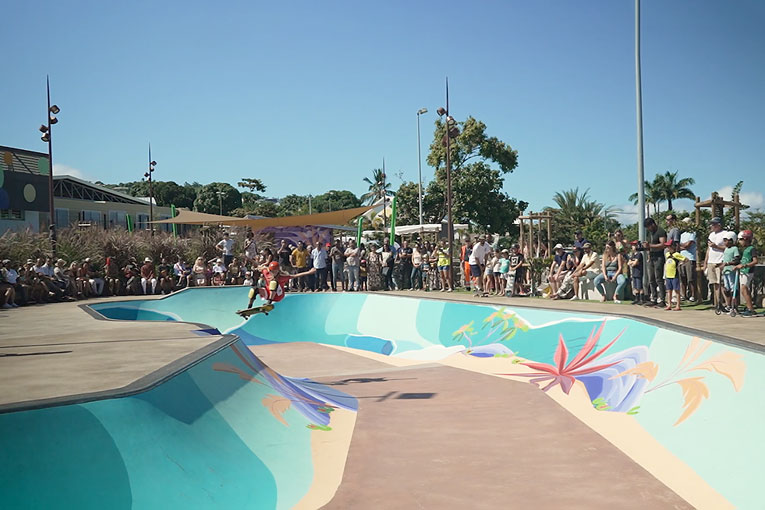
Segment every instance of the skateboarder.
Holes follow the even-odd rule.
[[[280,301],[285,295],[284,289],[290,280],[311,274],[316,272],[315,268],[305,272],[295,274],[291,274],[281,271],[279,263],[275,261],[271,261],[267,266],[261,266],[257,268],[262,273],[262,278],[257,280],[260,285],[252,287],[249,293],[249,298],[248,309],[251,309],[256,296],[256,288],[258,294],[265,300],[267,305]]]

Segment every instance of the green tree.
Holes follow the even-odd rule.
[[[397,208],[397,225],[411,225],[419,223],[419,211],[418,188],[417,183],[409,181],[402,183],[396,192]]]
[[[471,222],[477,230],[502,233],[515,231],[513,223],[528,204],[510,197],[502,191],[505,175],[512,172],[517,166],[517,152],[504,142],[495,137],[487,136],[485,124],[469,116],[463,123],[458,123],[461,131],[450,143],[450,155],[452,178],[453,217],[459,222]],[[440,119],[435,122],[434,136],[427,159],[428,164],[436,168],[435,179],[428,184],[423,202],[424,221],[439,222],[446,216],[446,190],[445,149],[446,124]]]
[[[277,217],[279,210],[277,205],[275,202],[268,200],[260,200],[255,202],[253,207],[248,210],[247,214],[251,214],[259,216],[270,217]]]
[[[314,197],[312,201],[312,207],[314,212],[327,212],[340,210],[357,207],[361,205],[359,198],[351,192],[346,190],[332,190],[320,195]]]
[[[196,197],[196,192],[191,188],[179,185],[172,181],[158,181],[153,183],[153,191],[155,199],[158,205],[163,206],[175,205],[177,207],[183,207],[191,209]]]
[[[374,169],[373,171],[372,180],[367,177],[363,178],[363,181],[369,185],[368,192],[361,196],[361,201],[366,204],[371,204],[380,199],[385,195],[392,196],[393,192],[390,190],[391,184],[382,169]]]
[[[695,199],[695,195],[690,188],[696,181],[692,178],[686,178],[678,179],[678,172],[667,171],[662,175],[657,175],[653,185],[659,189],[658,193],[663,200],[667,202],[667,208],[669,211],[673,210],[673,200],[682,199]]]
[[[242,202],[241,193],[235,188],[227,183],[215,182],[203,186],[199,191],[197,197],[194,202],[194,208],[198,211],[213,214],[219,214],[228,215],[232,210],[242,207]],[[222,193],[219,197],[218,192]]]
[[[618,211],[590,198],[588,189],[581,193],[578,188],[555,193],[553,200],[558,207],[545,209],[553,215],[553,243],[570,244],[574,241],[576,230],[582,230],[585,237],[595,245],[597,251],[601,252],[609,233],[617,229],[619,224],[615,217]]]
[[[262,192],[266,192],[266,187],[260,179],[254,178],[242,178],[242,180],[237,183],[237,187],[248,189],[252,194],[256,191]]]
[[[278,206],[279,209],[278,216],[285,216],[304,215],[309,214],[309,200],[307,196],[298,195],[294,194],[290,194],[280,199]]]
[[[646,217],[651,216],[650,207],[652,204],[654,207],[654,212],[656,215],[659,211],[659,205],[662,200],[662,196],[659,187],[657,181],[655,177],[654,181],[644,181],[645,203],[646,209],[645,213]],[[638,204],[638,194],[637,192],[630,195],[629,200],[636,205]]]

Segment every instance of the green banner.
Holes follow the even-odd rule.
[[[173,217],[173,218],[177,216],[177,211],[174,205],[171,204],[171,217]],[[177,224],[172,224],[172,228],[173,236],[177,238]]]
[[[133,232],[133,225],[132,218],[129,214],[127,215],[126,216],[126,223],[128,232]]]
[[[397,197],[394,196],[392,202],[391,220],[390,231],[390,244],[393,246],[395,242],[396,217],[397,215]]]
[[[357,225],[357,246],[360,246],[362,237],[362,232],[363,216],[359,216],[357,220],[358,224]]]

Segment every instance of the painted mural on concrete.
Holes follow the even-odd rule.
[[[536,385],[682,495],[677,478],[696,478],[719,498],[720,508],[753,508],[752,501],[760,501],[757,474],[765,471],[765,445],[759,438],[765,412],[759,388],[765,387],[765,355],[744,350],[630,319],[536,309],[501,307],[370,294],[289,295],[268,317],[257,316],[244,323],[232,313],[246,298],[246,287],[187,290],[165,299],[94,305],[98,311],[109,317],[157,320],[192,320],[216,326],[221,331],[237,334],[249,345],[304,341],[361,349],[396,360],[436,361]]]
[[[176,508],[293,508],[303,503],[308,509],[318,507],[330,500],[343,472],[331,473],[335,466],[327,466],[321,450],[349,444],[357,406],[354,397],[309,381],[284,377],[266,366],[239,341],[151,390],[135,396],[0,415],[0,474],[3,508],[60,508],[63,501],[69,509]]]

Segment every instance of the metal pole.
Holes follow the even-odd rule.
[[[219,191],[217,191],[217,194],[219,198],[219,213],[222,217],[222,198],[223,192]]]
[[[635,57],[636,79],[636,111],[637,133],[637,157],[638,191],[638,221],[639,241],[646,241],[645,227],[644,225],[645,217],[645,188],[643,146],[642,100],[641,70],[640,53],[640,0],[635,0]]]
[[[384,233],[387,226],[387,217],[386,206],[387,202],[386,185],[385,162],[383,157],[382,166],[382,184],[383,206],[384,227],[383,229]]]
[[[308,197],[309,213],[309,215],[312,214],[312,197],[310,194]]]
[[[46,116],[47,116],[49,169],[48,183],[49,201],[49,213],[50,217],[49,224],[49,232],[52,254],[54,258],[56,257],[57,241],[55,218],[54,191],[53,170],[52,143],[52,125],[50,120],[51,114],[50,86],[49,81],[49,76],[46,76],[47,105]]]
[[[422,225],[423,223],[423,202],[422,181],[421,158],[420,126],[420,120],[421,110],[418,110],[417,115],[417,133],[418,155],[418,185],[419,219],[419,224]]]
[[[449,102],[448,83],[448,76],[446,79],[446,118],[445,122],[446,134],[446,162],[447,196],[447,229],[450,285],[454,285],[453,269],[454,249],[453,243],[454,239],[453,230],[452,201],[451,167],[450,152]]]
[[[153,195],[152,174],[153,170],[151,162],[152,162],[151,153],[151,147],[149,142],[149,150],[148,154],[149,160],[149,168],[148,172],[149,176],[148,178],[150,195],[150,231],[152,237],[154,234],[153,213]]]

